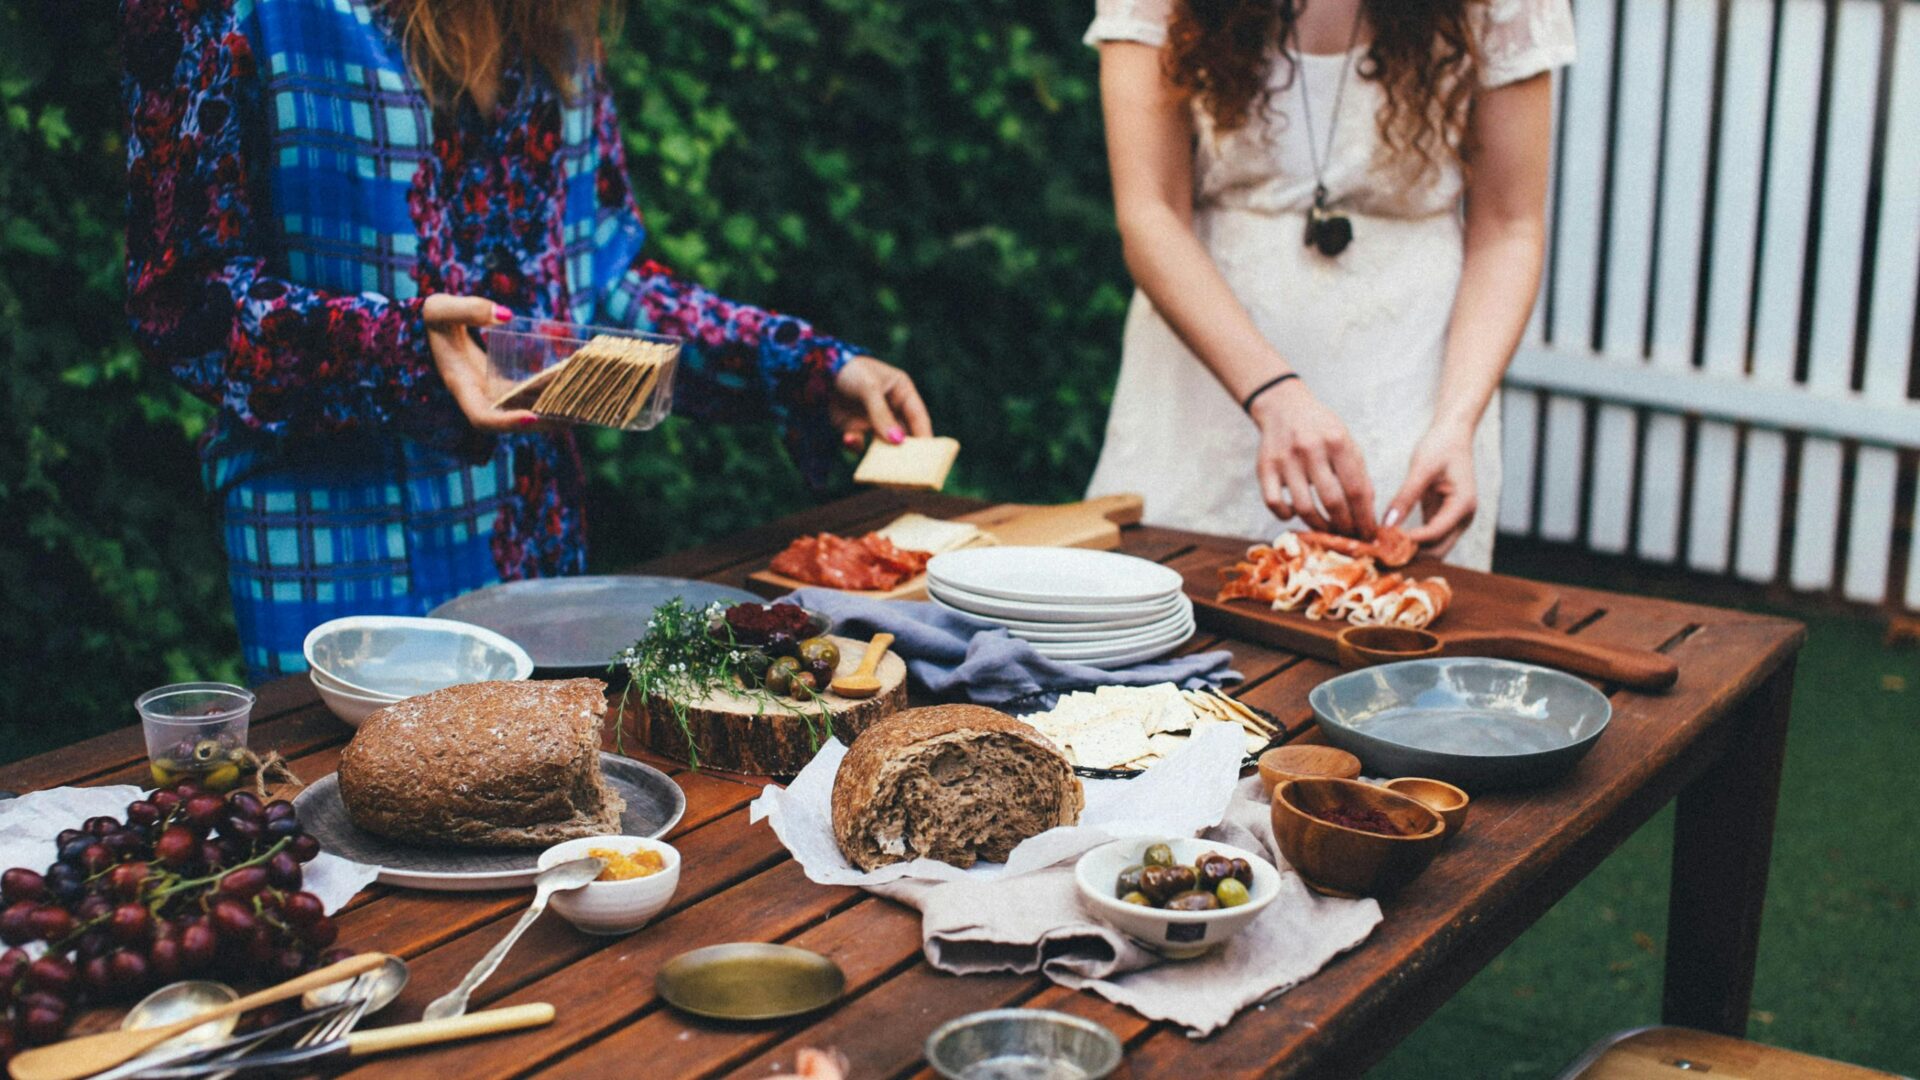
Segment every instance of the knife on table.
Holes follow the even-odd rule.
[[[203,1076],[216,1071],[277,1067],[341,1058],[359,1058],[378,1053],[534,1027],[551,1022],[556,1012],[549,1003],[531,1003],[467,1014],[459,1017],[411,1023],[351,1033],[342,1038],[309,1046],[246,1055],[241,1057],[146,1069],[140,1076],[173,1080]]]

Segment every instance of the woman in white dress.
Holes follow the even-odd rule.
[[[1117,216],[1136,291],[1126,326],[1120,378],[1090,494],[1140,491],[1152,522],[1236,536],[1269,537],[1283,518],[1363,538],[1398,523],[1428,551],[1482,569],[1491,562],[1499,471],[1496,390],[1530,313],[1542,267],[1551,122],[1551,70],[1574,56],[1569,0],[1100,0],[1087,40],[1101,48],[1101,84]]]

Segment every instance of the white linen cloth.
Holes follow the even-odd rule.
[[[769,788],[752,805],[753,820],[767,819],[811,880],[862,887],[921,910],[924,954],[936,968],[958,974],[1037,970],[1060,985],[1092,991],[1151,1018],[1179,1024],[1195,1037],[1225,1025],[1241,1009],[1287,990],[1366,938],[1382,918],[1376,901],[1327,898],[1312,893],[1279,855],[1259,778],[1237,779],[1243,748],[1237,731],[1224,726],[1205,731],[1177,753],[1133,780],[1084,780],[1088,802],[1079,825],[1049,831],[1018,846],[1005,865],[982,863],[966,870],[924,859],[863,873],[849,865],[832,842],[830,802],[832,780],[846,749],[831,741],[787,789]],[[1168,962],[1092,916],[1082,905],[1074,883],[1073,861],[1086,851],[1113,838],[1197,835],[1264,853],[1281,871],[1280,894],[1254,921],[1223,945],[1196,959]]]
[[[131,784],[93,787],[57,787],[29,793],[0,803],[0,868],[19,866],[41,871],[57,858],[55,838],[61,830],[79,827],[89,817],[108,816],[123,820],[127,804],[146,796],[145,790]],[[303,889],[318,896],[328,914],[337,910],[375,879],[379,869],[324,852],[303,866]]]
[[[1216,131],[1205,109],[1195,104],[1194,229],[1263,336],[1281,351],[1318,399],[1342,418],[1364,457],[1382,513],[1404,480],[1412,452],[1433,416],[1447,329],[1462,263],[1461,168],[1453,161],[1421,175],[1387,155],[1374,120],[1384,98],[1379,85],[1358,75],[1365,43],[1349,54],[1302,56],[1298,75],[1313,106],[1311,130],[1301,112],[1301,87],[1289,81],[1292,64],[1276,57],[1269,108],[1232,133]],[[1261,498],[1254,472],[1258,430],[1206,367],[1182,344],[1143,293],[1135,291],[1124,333],[1121,366],[1102,451],[1087,494],[1142,493],[1149,523],[1252,538],[1269,538],[1280,528]],[[1574,51],[1569,0],[1495,0],[1472,6],[1483,60],[1483,85],[1495,88],[1571,62]],[[1490,566],[1500,484],[1498,397],[1473,440],[1480,510],[1448,561],[1478,568]],[[1163,46],[1174,0],[1098,0],[1087,43],[1121,40]],[[1354,240],[1343,254],[1327,258],[1301,242],[1315,183],[1311,153],[1322,149],[1330,205],[1353,219]],[[1333,104],[1343,71],[1347,73],[1335,142],[1325,154]]]

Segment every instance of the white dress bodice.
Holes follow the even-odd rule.
[[[1462,253],[1460,203],[1465,180],[1456,161],[1422,168],[1388,151],[1375,126],[1384,91],[1358,73],[1365,46],[1344,55],[1303,55],[1297,68],[1276,56],[1268,106],[1237,131],[1219,132],[1204,108],[1195,105],[1194,228],[1239,300],[1320,400],[1342,417],[1367,462],[1381,512],[1403,482],[1412,450],[1431,420]],[[1130,309],[1112,413],[1089,493],[1139,492],[1153,523],[1238,536],[1269,538],[1279,526],[1263,503],[1253,472],[1259,433],[1204,365],[1185,348],[1143,294],[1136,292]],[[1473,5],[1483,87],[1501,86],[1572,61],[1573,43],[1569,0],[1494,0]],[[1490,563],[1499,484],[1498,408],[1490,408],[1474,442],[1481,511],[1449,558],[1482,568]],[[1099,0],[1087,42],[1125,40],[1160,47],[1176,0]],[[1320,150],[1330,205],[1353,218],[1354,242],[1332,259],[1303,245],[1305,217],[1316,184],[1312,154]],[[1336,95],[1341,101],[1332,147],[1327,140]],[[1303,86],[1311,107],[1311,131],[1300,99]]]

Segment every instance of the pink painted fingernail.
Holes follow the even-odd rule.
[[[496,304],[494,308],[494,317],[497,322],[505,322],[510,321],[514,316],[512,311],[504,305]]]
[[[894,426],[887,431],[886,437],[889,442],[895,444],[899,444],[904,441],[905,435],[903,429],[898,426]]]
[[[850,448],[858,448],[862,442],[861,436],[855,432],[848,432],[843,435],[843,444]]]
[[[519,423],[521,427],[529,427],[533,426],[539,422],[539,417],[536,415],[528,415],[520,419]]]

